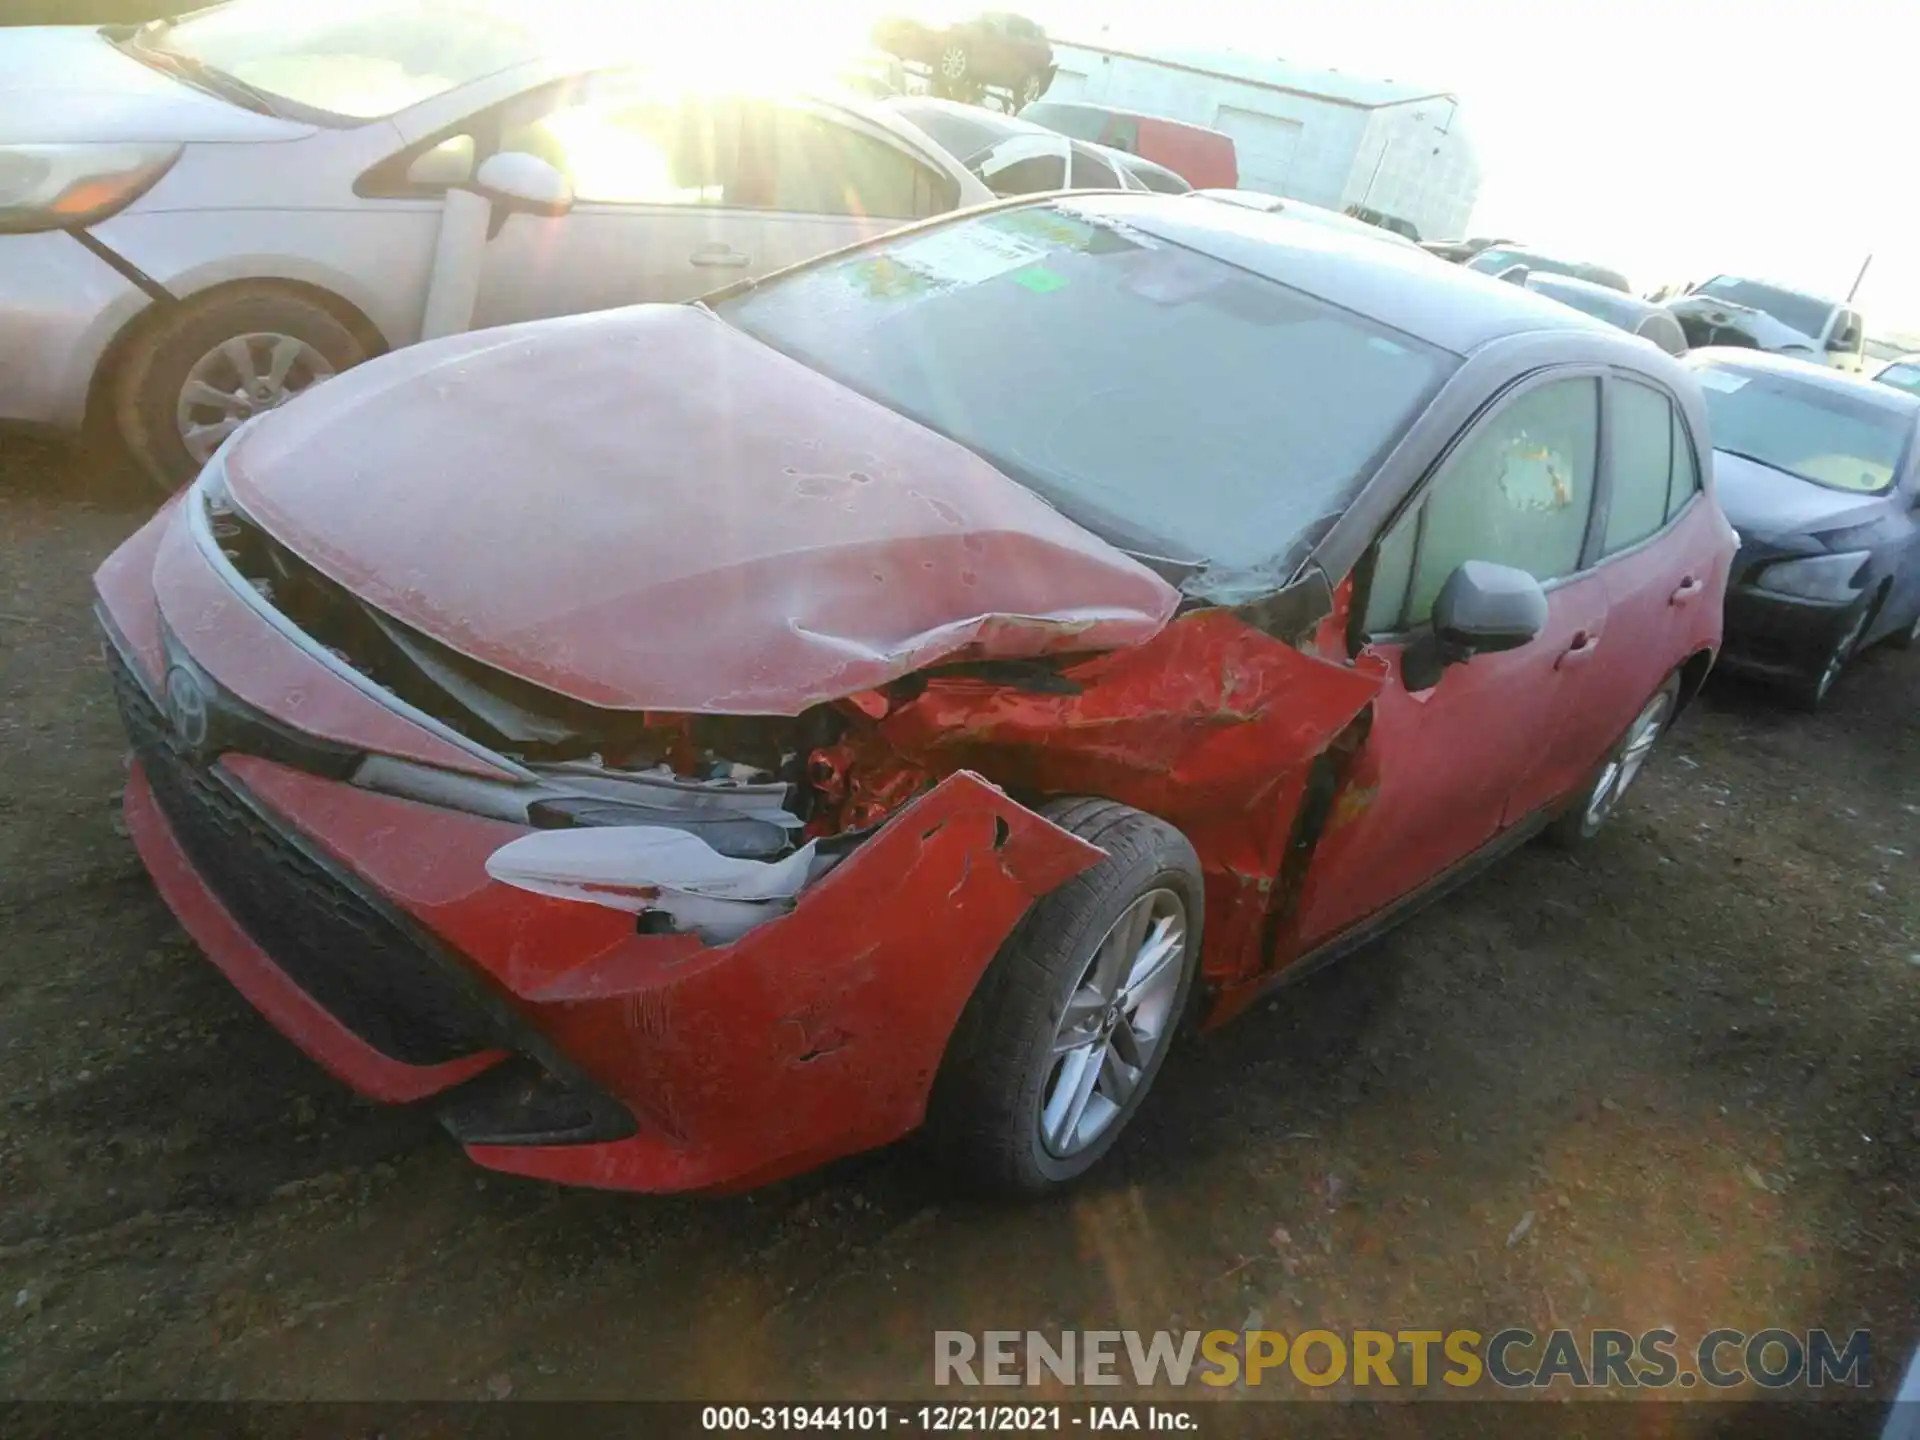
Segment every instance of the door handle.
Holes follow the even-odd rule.
[[[750,257],[725,245],[710,245],[697,250],[689,256],[691,265],[704,268],[742,268],[750,263]]]
[[[1576,633],[1571,643],[1556,661],[1555,669],[1569,669],[1585,663],[1598,651],[1599,634],[1581,631]]]
[[[1705,582],[1688,575],[1683,580],[1679,587],[1673,591],[1670,597],[1670,604],[1678,606],[1685,604],[1705,590]]]

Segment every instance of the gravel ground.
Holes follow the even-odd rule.
[[[1687,1341],[1710,1327],[1871,1329],[1883,1380],[1920,1337],[1920,1055],[1913,1020],[1920,991],[1920,655],[1868,655],[1823,717],[1797,716],[1765,692],[1716,680],[1655,759],[1628,809],[1600,844],[1577,860],[1536,845],[1364,952],[1172,1059],[1148,1112],[1097,1183],[1056,1203],[1004,1209],[955,1200],[904,1146],[745,1198],[678,1201],[578,1192],[487,1175],[468,1164],[426,1113],[361,1105],[278,1038],[193,950],[147,883],[116,817],[123,749],[87,613],[90,569],[142,518],[138,503],[85,502],[61,491],[45,456],[16,444],[0,450],[0,1308],[0,1396],[27,1398],[901,1397],[930,1393],[934,1328],[1180,1328],[1673,1326]]]

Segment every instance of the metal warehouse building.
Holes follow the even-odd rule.
[[[1059,68],[1046,98],[1094,102],[1214,127],[1235,138],[1241,186],[1337,209],[1358,203],[1411,221],[1426,239],[1465,235],[1481,179],[1479,163],[1459,118],[1459,102],[1452,94],[1390,81],[1375,81],[1243,54],[1159,49],[1147,53],[1055,40],[1054,49]]]

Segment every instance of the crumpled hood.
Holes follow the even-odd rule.
[[[1762,311],[1707,295],[1688,295],[1667,302],[1667,307],[1678,317],[1690,317],[1720,329],[1738,329],[1751,337],[1757,348],[1776,353],[1792,347],[1810,350],[1817,349],[1817,340]]]
[[[1888,497],[1844,493],[1797,477],[1768,465],[1716,450],[1714,457],[1715,491],[1727,519],[1741,533],[1766,538],[1809,536],[1866,522],[1889,505]]]
[[[204,92],[121,53],[91,26],[0,28],[0,141],[20,144],[251,141],[292,139],[312,133],[315,127],[260,114]]]
[[[692,306],[643,306],[470,334],[406,349],[353,370],[237,435],[224,454],[232,498],[285,546],[372,605],[474,659],[589,704],[615,708],[784,715],[894,679],[942,659],[1019,657],[1137,645],[1160,631],[1179,601],[1163,579],[1067,519],[970,451],[800,365]]]

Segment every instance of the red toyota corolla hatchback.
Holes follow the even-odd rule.
[[[1134,1116],[1183,1021],[1219,1022],[1544,827],[1575,843],[1595,833],[1714,659],[1733,535],[1715,504],[1696,382],[1658,349],[1524,290],[1318,226],[1160,197],[1088,195],[998,206],[897,234],[685,307],[642,307],[472,334],[380,358],[235,434],[198,480],[99,570],[100,615],[137,762],[126,792],[131,832],[164,897],[215,963],[296,1044],[351,1087],[386,1102],[436,1098],[447,1127],[481,1165],[551,1180],[651,1191],[743,1188],[918,1131],[968,1178],[1038,1192],[1086,1172]]]

